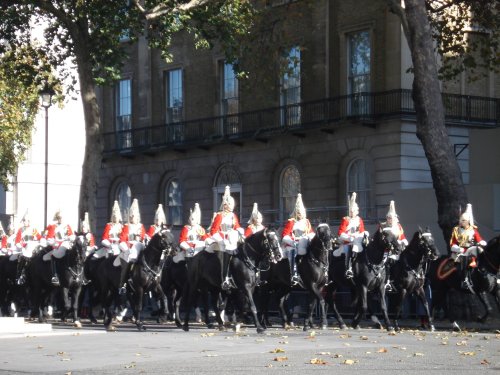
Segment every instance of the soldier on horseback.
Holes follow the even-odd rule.
[[[162,204],[159,204],[155,213],[154,222],[150,227],[147,232],[146,235],[146,240],[148,241],[157,233],[162,229],[162,227],[166,225],[166,217]]]
[[[119,206],[118,201],[115,200],[112,210],[110,221],[106,225],[103,232],[101,244],[102,244],[103,248],[98,250],[93,256],[97,258],[100,258],[106,255],[111,254],[116,255],[120,254],[119,244],[120,240],[120,236],[123,229],[121,211]]]
[[[6,256],[8,252],[8,248],[7,244],[8,238],[9,237],[5,231],[0,221],[0,244],[1,242],[0,249],[0,256]]]
[[[11,215],[5,236],[2,239],[2,252],[6,255],[11,256],[15,253],[16,249],[15,240],[16,237],[15,228],[13,221],[13,217]]]
[[[478,228],[474,224],[472,209],[471,204],[467,204],[467,207],[464,213],[460,216],[459,224],[453,229],[450,242],[452,258],[461,265],[461,270],[464,275],[464,278],[462,282],[462,288],[466,289],[470,289],[471,284],[468,275],[468,267],[472,268],[476,267],[476,259],[478,255],[478,252],[482,252],[482,247],[486,246],[486,241],[484,241],[479,233]],[[471,258],[471,261],[469,265],[469,258]]]
[[[33,255],[33,251],[40,245],[41,235],[37,229],[31,226],[30,218],[27,210],[22,219],[22,227],[17,232],[15,240],[16,249],[20,251],[21,255],[18,259],[16,281],[18,285],[22,285],[26,282],[25,269],[28,262]]]
[[[65,255],[66,251],[72,247],[72,243],[75,239],[75,236],[71,227],[69,224],[63,223],[63,216],[59,208],[54,215],[54,222],[46,227],[45,237],[48,245],[47,249],[48,251],[44,256],[44,260],[51,259],[52,277],[51,281],[53,285],[59,285],[59,280],[56,269],[56,262],[55,258],[60,259]]]
[[[262,223],[263,219],[262,215],[258,210],[258,204],[254,202],[252,212],[249,219],[248,224],[249,224],[245,230],[244,235],[245,238],[265,228]]]
[[[405,236],[403,228],[399,221],[398,215],[396,213],[395,207],[395,203],[392,199],[389,205],[389,209],[386,215],[386,221],[380,224],[381,229],[384,231],[391,231],[396,238],[402,250],[408,245],[408,241]],[[385,270],[386,268],[386,284],[385,286],[386,290],[390,292],[394,290],[390,274],[391,266],[399,257],[399,254],[390,254],[386,253]]]
[[[176,264],[185,259],[189,268],[190,260],[201,251],[205,249],[205,241],[208,237],[208,236],[204,228],[200,225],[201,219],[201,210],[199,204],[195,203],[194,209],[190,209],[189,224],[184,225],[181,231],[179,239],[179,245],[182,250],[172,259]]]
[[[302,256],[306,255],[308,243],[314,235],[314,231],[309,221],[306,216],[306,210],[302,201],[302,195],[299,193],[297,197],[294,210],[291,216],[288,220],[282,232],[282,242],[284,250],[284,256],[289,259],[292,277],[291,282],[295,285],[299,283],[299,277],[297,273],[296,262]]]
[[[138,258],[139,254],[144,248],[145,229],[141,221],[138,200],[134,199],[129,211],[129,222],[124,226],[120,236],[120,242],[119,247],[121,252],[118,258],[120,261],[122,267],[120,277],[120,284],[119,293],[123,295],[126,293],[126,281],[133,265]],[[114,265],[117,265],[116,259],[115,261]]]
[[[233,212],[235,204],[234,198],[230,194],[230,187],[226,185],[219,212],[214,217],[210,230],[210,236],[207,240],[207,246],[211,250],[214,244],[218,244],[218,255],[221,262],[221,276],[223,281],[222,287],[225,291],[231,287],[231,282],[228,272],[230,257],[236,250],[239,242],[243,235],[244,231],[241,227],[237,215]]]
[[[343,242],[343,249],[345,256],[345,267],[346,271],[345,274],[347,278],[353,278],[352,261],[353,253],[357,254],[363,251],[363,240],[368,237],[368,233],[365,229],[363,220],[359,215],[359,207],[356,201],[356,192],[353,192],[349,200],[348,209],[348,216],[343,217],[338,230],[338,236]]]

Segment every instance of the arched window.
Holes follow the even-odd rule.
[[[166,212],[167,224],[172,225],[179,226],[183,224],[182,211],[182,192],[180,184],[178,179],[172,178],[166,185],[164,191],[164,195],[163,199]]]
[[[293,165],[289,165],[282,170],[280,181],[280,221],[284,221],[287,219],[294,209],[297,195],[301,192],[301,180],[299,171],[297,167]]]
[[[117,200],[119,204],[123,222],[128,222],[129,212],[132,200],[132,195],[131,190],[129,186],[126,182],[120,182],[116,188],[115,195],[115,200]]]
[[[352,161],[347,168],[346,183],[347,181],[347,192],[349,197],[353,191],[357,193],[357,200],[360,210],[360,215],[363,217],[369,217],[371,205],[370,197],[371,191],[371,185],[366,161],[358,158]],[[347,196],[346,201],[347,203]]]

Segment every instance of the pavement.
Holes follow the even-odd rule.
[[[108,333],[100,326],[86,324],[80,329],[53,321],[51,332],[15,336],[0,334],[0,374],[159,374],[171,373],[222,374],[240,372],[256,374],[271,373],[303,374],[312,371],[324,373],[328,372],[384,374],[390,373],[421,374],[425,372],[433,372],[437,374],[468,374],[479,371],[497,373],[500,369],[500,332],[494,326],[469,327],[461,332],[452,332],[443,328],[433,332],[417,330],[415,321],[402,322],[406,328],[397,333],[371,328],[370,322],[364,321],[363,328],[358,330],[333,328],[303,332],[300,327],[290,329],[270,328],[263,334],[256,333],[255,328],[246,326],[239,332],[208,329],[203,324],[192,324],[190,332],[184,332],[170,323],[162,325],[147,321],[147,332],[139,332],[132,323],[122,323],[116,332]],[[438,322],[437,327],[448,325],[448,322]]]

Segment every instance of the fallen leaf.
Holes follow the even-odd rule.
[[[424,354],[422,353],[417,352],[412,355],[416,357],[419,356],[424,356]]]
[[[256,339],[255,342],[263,342],[266,340],[262,339]]]
[[[288,357],[284,356],[278,356],[280,357],[276,357],[272,360],[275,361],[280,362],[287,361],[288,359]]]
[[[460,354],[464,356],[475,356],[476,354],[476,353],[472,351],[468,352],[459,351]]]
[[[397,335],[396,334],[396,332],[394,331],[390,331],[389,330],[388,335],[393,336]]]
[[[206,357],[218,357],[218,354],[207,354]]]
[[[127,369],[136,367],[136,364],[137,363],[133,362],[129,364],[124,366],[124,368],[128,368]]]
[[[467,346],[467,341],[465,340],[463,340],[458,342],[455,344],[458,346]]]
[[[264,367],[271,368],[274,366],[272,364],[268,364],[268,365]]]
[[[344,339],[351,337],[350,335],[346,334],[341,334],[339,337],[339,338]]]
[[[136,356],[141,356],[143,354],[139,353],[135,353]]]
[[[310,360],[310,364],[322,365],[326,365],[327,363],[327,362],[320,358],[314,358]]]
[[[68,353],[61,351],[56,353],[58,354],[56,355],[62,355],[60,356],[65,355]]]
[[[365,352],[365,354],[372,354],[370,353],[372,352],[369,351]]]
[[[363,340],[368,340],[368,337],[366,336],[360,336],[360,339]]]
[[[287,344],[290,342],[286,341],[280,341],[277,343],[282,344]]]
[[[389,351],[385,348],[381,348],[376,352],[381,353],[386,353]]]
[[[285,350],[284,350],[280,348],[275,348],[275,349],[270,351],[270,353],[285,353]]]
[[[351,344],[349,343],[344,343],[344,346],[351,346]]]
[[[36,349],[41,349],[44,347],[40,345],[36,347],[38,348]]]
[[[61,361],[71,361],[71,359],[69,358],[62,358]]]
[[[483,359],[480,363],[482,365],[489,365],[490,363],[487,359]]]
[[[320,352],[316,353],[316,355],[331,355],[331,353],[329,352]]]
[[[348,365],[352,365],[358,362],[358,360],[347,359],[345,360],[344,360],[343,364]]]
[[[211,337],[215,335],[215,333],[211,332],[207,333],[204,333],[199,336],[203,337]]]
[[[334,353],[333,358],[341,358],[344,356],[341,354],[335,354]]]
[[[448,345],[448,341],[443,341],[442,340],[441,345]]]
[[[72,375],[72,372],[70,371],[64,374],[65,375]]]

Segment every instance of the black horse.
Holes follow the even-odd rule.
[[[269,319],[269,304],[272,295],[274,300],[278,302],[278,307],[280,314],[282,328],[287,328],[293,326],[292,314],[288,306],[288,301],[292,288],[291,279],[290,264],[288,258],[283,258],[276,263],[271,263],[268,270],[262,270],[260,275],[263,282],[257,289],[258,296],[261,314],[260,321],[264,327],[271,327],[272,325]]]
[[[161,287],[161,274],[165,259],[169,254],[173,247],[174,239],[173,234],[167,229],[163,229],[153,236],[144,250],[141,251],[136,262],[132,267],[127,286],[127,296],[132,307],[134,320],[137,327],[141,332],[146,329],[141,317],[144,293],[151,291],[160,298],[163,308],[165,308],[166,302],[166,298]],[[109,257],[100,263],[98,270],[98,280],[101,290],[102,307],[105,311],[104,318],[104,326],[109,331],[116,330],[111,321],[113,317],[112,308],[113,302],[117,300],[121,267],[116,267],[112,264],[117,257]],[[122,301],[123,305],[127,301]]]
[[[450,291],[453,290],[468,298],[472,293],[477,296],[485,311],[484,314],[477,317],[478,322],[484,323],[492,310],[492,308],[488,299],[488,294],[493,295],[498,308],[500,312],[500,288],[498,282],[500,278],[500,235],[490,240],[484,248],[478,255],[476,263],[477,267],[470,271],[469,275],[471,283],[471,289],[462,289],[463,274],[457,264],[450,258],[446,256],[442,256],[432,263],[429,272],[434,299],[434,310],[441,306],[447,313],[454,330],[460,330],[460,326],[457,322],[458,312],[456,309],[448,309],[446,303],[451,301],[452,296]]]
[[[161,281],[162,288],[167,298],[168,308],[168,320],[175,320],[177,326],[182,328],[182,323],[180,319],[180,304],[181,304],[184,287],[187,281],[187,269],[185,259],[175,264],[172,255],[168,257],[163,270]]]
[[[326,329],[328,325],[325,306],[325,302],[322,291],[328,280],[329,257],[329,253],[332,249],[332,237],[331,230],[328,224],[324,223],[318,225],[315,235],[308,244],[306,255],[297,257],[297,271],[300,277],[303,287],[309,292],[308,311],[304,318],[304,323],[303,330],[306,331],[310,328],[313,328],[313,319],[312,315],[317,304],[319,302],[321,310],[321,329]]]
[[[383,231],[379,226],[373,237],[364,250],[364,251],[357,255],[353,261],[353,281],[355,285],[356,295],[355,297],[356,309],[352,324],[353,328],[359,328],[359,323],[368,310],[368,304],[367,293],[370,291],[376,291],[378,295],[385,323],[388,330],[394,330],[390,324],[385,297],[385,280],[386,276],[385,265],[385,252],[400,253],[400,247],[394,234],[390,231]]]
[[[237,289],[238,297],[244,297],[238,299],[239,305],[239,312],[243,312],[245,303],[249,305],[258,333],[264,332],[265,328],[261,325],[257,315],[257,309],[254,300],[253,295],[257,281],[257,272],[263,270],[269,269],[270,264],[280,260],[282,255],[278,237],[274,229],[266,228],[253,234],[245,239],[244,243],[239,245],[237,254],[231,258],[230,264],[230,268],[233,279]],[[235,329],[238,330],[238,324]]]
[[[428,262],[437,259],[437,251],[432,234],[428,228],[424,231],[421,229],[414,234],[409,244],[392,267],[391,271],[393,282],[397,292],[396,297],[396,307],[394,323],[396,330],[400,330],[398,321],[401,315],[402,303],[407,293],[414,293],[419,299],[424,306],[431,331],[434,331],[433,320],[429,310],[429,306],[425,295],[424,286]]]
[[[7,255],[0,257],[0,310],[3,317],[11,315],[17,316],[23,306],[26,307],[28,294],[27,293],[27,288],[23,285],[18,285],[16,281],[18,263],[17,259],[11,261]]]

